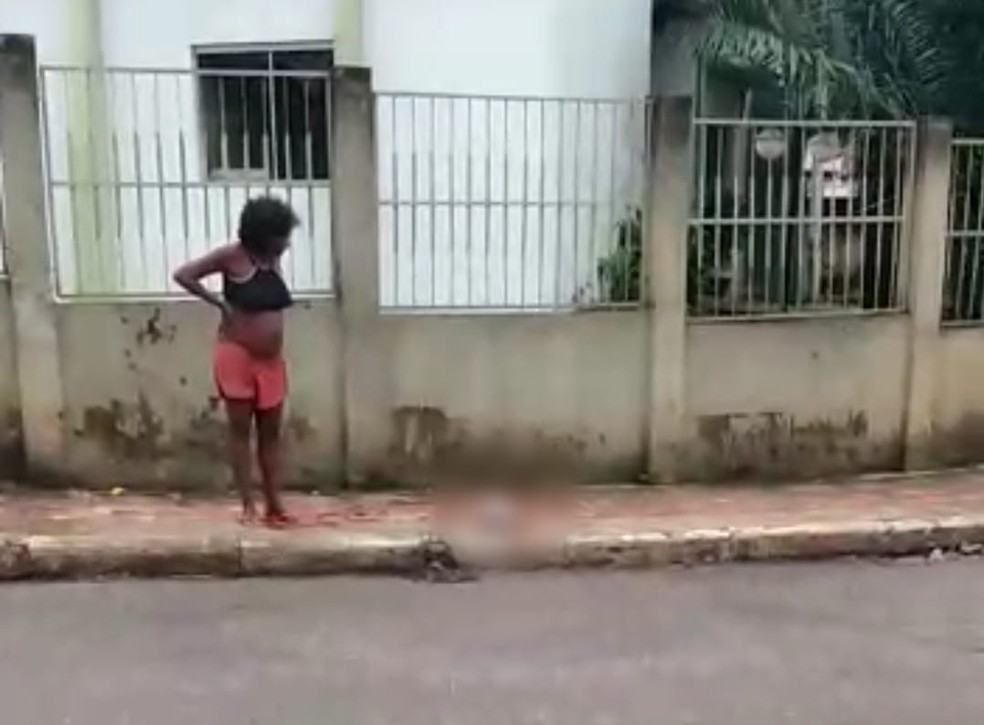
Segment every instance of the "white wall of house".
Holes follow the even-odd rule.
[[[397,306],[550,307],[598,299],[597,259],[611,249],[616,221],[641,200],[644,106],[637,101],[646,95],[649,81],[649,0],[368,0],[365,47],[377,90],[397,94],[380,98],[377,128],[379,133],[381,276],[383,304]],[[399,91],[463,95],[457,99],[399,96]],[[556,101],[539,102],[539,98],[618,99],[615,103]],[[528,96],[514,102],[484,99],[480,96]]]
[[[407,196],[413,185],[411,167],[417,165],[417,208],[403,222],[385,205],[380,211],[383,300],[391,304],[472,304],[517,304],[506,289],[538,285],[543,305],[568,301],[593,280],[594,259],[610,242],[615,219],[640,196],[634,175],[641,160],[641,114],[630,117],[627,103],[600,106],[550,103],[472,104],[472,135],[466,134],[467,101],[417,101],[388,106],[385,96],[380,105],[381,196],[393,199],[394,158],[398,191]],[[362,0],[361,46],[379,91],[629,100],[645,96],[649,81],[649,0]],[[79,203],[98,206],[100,235],[114,238],[103,250],[117,286],[128,292],[167,291],[168,267],[228,236],[240,202],[261,187],[204,183],[196,90],[192,76],[140,76],[136,84],[121,75],[97,89],[108,109],[106,124],[94,124],[93,156],[109,178],[133,182],[138,148],[147,189],[74,197],[66,185],[52,194],[61,265],[67,281],[88,244],[75,236]],[[334,40],[334,0],[101,0],[98,43],[103,62],[109,67],[191,68],[193,45]],[[37,34],[42,63],[78,62],[79,38],[68,26],[70,0],[0,0],[0,31]],[[328,190],[297,189],[292,192],[304,226],[288,264],[301,288],[325,288],[329,283]],[[55,77],[47,89],[53,177],[78,181],[80,169],[69,167],[68,121],[76,106]],[[456,204],[435,210],[440,195]],[[416,137],[410,137],[411,115],[419,125]],[[565,212],[556,203],[565,198],[572,202]],[[159,180],[187,188],[160,188]]]
[[[16,33],[33,35],[37,38],[38,54],[46,62],[68,63],[72,61],[72,46],[70,34],[70,23],[66,21],[70,14],[70,6],[73,0],[0,0],[0,33]]]
[[[642,95],[647,92],[649,59],[649,0],[366,0],[366,50],[377,88],[390,91],[406,90],[471,94],[511,94],[610,98]]]
[[[263,43],[330,40],[333,36],[333,0],[102,0],[104,57],[107,66],[191,67],[192,57],[191,46],[203,44]]]

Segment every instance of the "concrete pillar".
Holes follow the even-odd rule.
[[[932,439],[934,423],[934,403],[937,374],[936,363],[940,343],[943,296],[943,283],[948,226],[952,124],[944,120],[926,120],[919,124],[916,142],[917,146],[908,210],[910,215],[909,232],[909,258],[900,268],[908,271],[906,292],[910,315],[906,406],[904,422],[905,464],[907,469],[919,469],[932,466]]]
[[[41,473],[57,464],[62,450],[62,395],[56,318],[51,285],[51,273],[45,210],[46,193],[43,171],[35,42],[31,36],[0,35],[0,160],[3,172],[3,202],[12,303],[15,319],[16,359],[24,444],[28,468],[35,473]]]
[[[389,438],[389,411],[390,357],[386,350],[379,307],[378,236],[378,199],[375,128],[375,99],[371,89],[371,73],[367,68],[336,67],[332,87],[332,240],[335,257],[336,287],[342,320],[343,356],[342,374],[346,468],[349,481],[356,485],[374,476],[384,458]]]
[[[75,264],[79,292],[110,293],[117,290],[121,277],[118,241],[113,232],[116,228],[112,186],[96,186],[110,177],[111,159],[109,135],[111,127],[107,97],[102,40],[101,0],[73,0],[68,6],[66,17],[66,34],[72,64],[79,67],[78,71],[59,72],[54,90],[60,91],[64,82],[70,122],[68,144],[70,179],[73,185],[75,215],[73,220],[77,254]]]
[[[340,66],[366,66],[364,34],[365,12],[365,0],[335,0],[333,6],[335,63]]]
[[[648,463],[650,477],[654,482],[675,480],[684,446],[689,438],[687,427],[686,394],[687,243],[692,191],[692,155],[693,103],[691,97],[667,97],[656,100],[651,119],[651,149],[648,211],[643,262],[646,276],[646,298],[649,308],[650,329],[649,362],[650,375]]]

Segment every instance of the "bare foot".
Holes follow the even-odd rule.
[[[255,506],[252,502],[244,503],[239,518],[239,523],[245,526],[254,525],[258,520],[258,513]]]
[[[282,529],[299,524],[297,518],[281,510],[277,511],[268,511],[263,518],[263,523],[270,528],[277,529]]]

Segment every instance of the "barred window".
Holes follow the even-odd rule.
[[[294,48],[248,46],[242,48],[198,49],[196,53],[206,169],[211,179],[306,180],[327,180],[329,176],[329,72],[333,64],[333,53],[329,46]]]

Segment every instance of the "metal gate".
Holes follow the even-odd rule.
[[[271,53],[266,69],[229,68],[230,62],[199,60],[198,69],[106,68],[46,66],[41,71],[49,223],[58,294],[62,297],[154,297],[178,294],[169,277],[176,265],[234,237],[239,209],[247,198],[261,194],[276,194],[291,203],[302,222],[285,262],[285,273],[299,294],[331,294],[330,70],[277,70]]]

